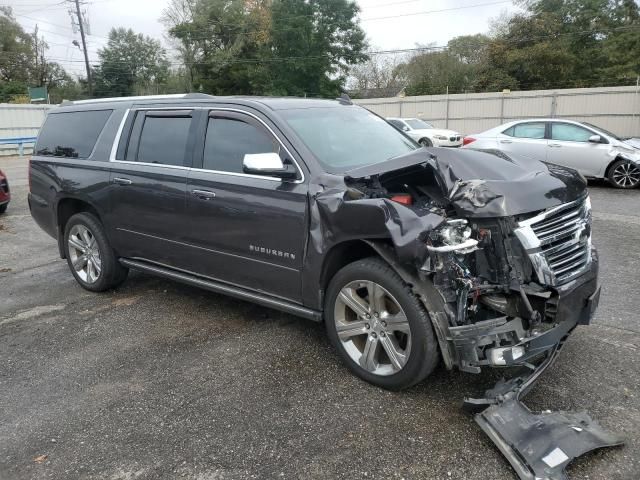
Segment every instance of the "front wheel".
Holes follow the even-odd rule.
[[[67,250],[66,256],[69,267],[77,282],[85,289],[96,292],[105,291],[118,285],[126,279],[129,270],[122,266],[117,259],[110,245],[101,223],[94,215],[84,212],[74,215],[69,219],[65,227],[64,241]]]
[[[325,301],[325,324],[330,339],[349,369],[359,377],[375,385],[392,390],[400,390],[412,386],[426,378],[437,365],[439,358],[436,339],[427,312],[411,290],[388,264],[377,258],[367,258],[350,264],[339,271],[330,282]]]
[[[634,163],[627,160],[618,160],[609,168],[608,178],[611,184],[617,188],[626,189],[636,188],[640,183],[640,168]]]
[[[422,146],[425,147],[432,147],[433,145],[431,140],[427,138],[421,138],[418,143]]]
[[[1,214],[5,213],[8,207],[8,202],[0,206],[0,214]]]

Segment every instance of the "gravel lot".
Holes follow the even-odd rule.
[[[440,369],[425,383],[400,394],[374,388],[349,374],[330,347],[322,326],[257,306],[135,272],[117,291],[96,295],[80,289],[57,254],[56,243],[33,223],[27,205],[26,159],[0,158],[0,166],[9,177],[14,197],[6,215],[0,217],[0,479],[93,478],[120,480],[169,478],[216,479],[257,478],[297,478],[514,479],[509,464],[460,406],[464,395],[478,395],[495,381],[495,372],[476,376]],[[563,350],[561,358],[542,378],[526,400],[530,409],[586,409],[606,427],[624,434],[629,442],[623,447],[598,451],[577,461],[568,469],[571,479],[640,479],[640,330],[636,297],[640,281],[640,191],[616,191],[602,184],[592,185],[595,242],[601,253],[603,295],[594,325],[578,328]]]

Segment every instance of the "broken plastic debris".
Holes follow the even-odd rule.
[[[560,448],[556,448],[549,453],[549,454],[542,458],[542,461],[548,465],[549,467],[554,468],[570,459]]]

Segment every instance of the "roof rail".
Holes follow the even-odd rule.
[[[185,93],[181,94],[154,95],[140,96],[116,97],[91,99],[71,101],[66,101],[62,102],[62,105],[72,105],[96,103],[100,103],[122,101],[140,101],[151,100],[172,99],[187,98],[185,99],[207,98],[211,98],[211,95],[200,93]]]

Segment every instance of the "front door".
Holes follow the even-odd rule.
[[[113,244],[118,254],[125,257],[143,259],[170,266],[181,267],[179,243],[185,226],[185,193],[193,140],[192,125],[192,110],[142,110],[132,113],[130,136],[122,140],[121,158],[113,160],[110,178],[109,197]]]
[[[551,122],[551,127],[548,156],[548,162],[572,168],[578,171],[585,176],[592,177],[602,176],[605,168],[612,159],[608,154],[611,147],[607,144],[589,142],[589,138],[597,133],[575,124],[560,122]]]
[[[199,274],[247,288],[295,301],[301,301],[301,272],[308,229],[307,210],[307,186],[298,166],[298,179],[285,180],[271,176],[249,175],[243,172],[242,162],[246,154],[277,152],[285,163],[295,161],[290,153],[269,127],[255,116],[237,111],[213,111],[201,121],[202,144],[198,146],[187,184],[186,212],[191,225],[187,232],[187,242],[192,246],[189,250],[191,270]],[[203,153],[198,159],[198,151]]]

